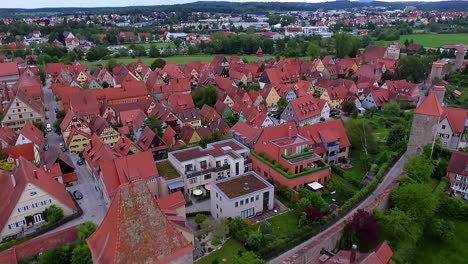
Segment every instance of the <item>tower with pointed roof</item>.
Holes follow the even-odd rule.
[[[409,138],[408,146],[407,150],[408,154],[421,154],[423,150],[423,146],[429,144],[433,144],[436,136],[437,127],[443,114],[443,110],[435,93],[431,92],[424,100],[416,109],[414,113],[412,126]]]
[[[430,75],[429,74],[429,78],[427,81],[428,83],[432,83],[435,78],[440,79],[442,79],[442,73],[443,65],[440,60],[436,60],[438,61],[433,62]]]

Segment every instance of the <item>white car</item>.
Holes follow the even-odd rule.
[[[49,123],[47,123],[46,128],[47,132],[52,132],[51,124]]]

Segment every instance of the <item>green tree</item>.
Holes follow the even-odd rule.
[[[250,230],[246,224],[245,224],[244,220],[238,217],[231,219],[228,224],[230,238],[231,237],[235,239],[240,242],[244,242],[247,238],[249,234]]]
[[[200,109],[202,108],[204,104],[206,104],[212,107],[216,104],[217,98],[216,86],[211,85],[206,88],[202,88],[194,90],[192,93],[192,98],[196,106]]]
[[[91,264],[93,263],[91,253],[88,247],[85,243],[81,243],[83,244],[79,244],[73,249],[72,254],[70,261],[71,264]]]
[[[195,219],[195,223],[199,224],[199,225],[203,223],[207,218],[205,214],[196,214]]]
[[[43,132],[45,132],[45,126],[43,122],[39,121],[33,121],[32,125],[33,124],[36,127]]]
[[[442,219],[436,219],[431,221],[430,229],[432,233],[432,235],[436,237],[438,239],[443,242],[447,242],[452,241],[455,235],[454,233],[455,231],[455,226],[453,222],[448,220]]]
[[[262,246],[263,242],[263,235],[259,232],[251,232],[248,237],[246,242],[249,248],[253,250],[257,250]]]
[[[162,69],[163,69],[166,64],[166,61],[160,58],[159,58],[155,60],[154,60],[152,64],[150,66],[151,69],[154,70],[157,68]]]
[[[338,58],[343,58],[347,56],[351,53],[352,49],[352,39],[353,37],[349,34],[344,33],[334,34],[333,38],[336,51],[336,54]]]
[[[352,146],[355,148],[363,150],[366,156],[370,153],[374,153],[377,147],[374,132],[372,127],[367,120],[363,119],[350,119],[345,125],[346,130],[347,134]]]
[[[393,126],[392,126],[387,137],[386,141],[386,145],[392,150],[399,150],[405,147],[407,143],[407,128],[401,124],[397,124]]]
[[[265,262],[265,261],[259,258],[254,252],[250,251],[245,251],[247,252],[241,252],[243,253],[239,256],[236,256],[234,259],[234,264],[264,264]]]
[[[113,69],[119,65],[119,63],[116,59],[112,58],[111,59],[107,61],[106,66],[107,70],[111,72],[112,72]]]
[[[56,206],[56,205],[52,205],[46,209],[44,213],[47,221],[49,224],[53,224],[59,221],[64,217],[63,210],[62,208]]]
[[[415,182],[420,183],[426,183],[430,180],[429,179],[433,172],[434,168],[432,162],[421,155],[415,155],[410,158],[406,164],[404,168],[404,171],[407,176],[415,181]]]
[[[97,227],[93,222],[87,221],[77,226],[78,240],[81,242],[85,243],[85,240],[92,235],[95,231]]]
[[[55,33],[53,32],[51,32],[48,36],[48,42],[51,43],[55,41],[57,37]]]
[[[67,245],[43,252],[39,257],[38,260],[37,264],[63,264],[70,263],[70,258],[73,250],[73,246],[70,244],[65,244]]]
[[[389,117],[398,117],[402,115],[402,111],[400,105],[396,102],[392,101],[384,106],[382,113],[386,116]]]
[[[159,49],[153,44],[150,46],[149,55],[152,59],[153,58],[159,57],[161,55]]]
[[[407,214],[415,219],[416,222],[423,225],[433,217],[438,205],[438,199],[433,193],[431,189],[428,185],[422,184],[407,184],[407,185],[399,187],[392,193],[391,197],[391,201],[394,206],[400,209]]]
[[[320,56],[320,49],[319,45],[318,45],[314,42],[310,42],[308,46],[307,47],[307,55],[311,57],[312,59],[317,58]]]
[[[142,125],[142,129],[146,127],[150,128],[152,130],[158,134],[160,136],[164,135],[163,134],[163,131],[161,122],[154,116],[150,116],[144,121]]]
[[[434,59],[430,57],[421,58],[413,55],[409,55],[401,58],[397,68],[396,75],[398,79],[405,79],[411,82],[416,82],[424,80],[430,70],[431,66],[430,62]]]
[[[281,97],[278,102],[277,105],[276,115],[281,115],[281,114],[284,110],[287,107],[288,103],[285,97]]]
[[[204,221],[201,225],[202,230],[206,231],[211,232],[214,238],[217,239],[222,240],[229,234],[230,228],[229,230],[228,220],[224,218],[219,218],[221,219],[212,220],[208,220]]]
[[[303,210],[304,212],[304,209],[311,207],[311,201],[309,199],[305,198],[301,198],[297,201],[297,205],[296,205],[298,210],[302,212]]]
[[[320,192],[315,192],[305,188],[300,188],[299,191],[299,195],[300,199],[304,198],[310,201],[310,206],[323,210],[324,209],[327,207],[327,203],[325,201],[322,197]]]
[[[347,115],[351,115],[352,113],[357,111],[357,109],[354,102],[350,100],[345,100],[342,104],[342,111]]]
[[[397,243],[400,241],[407,241],[412,243],[416,243],[422,235],[422,230],[420,225],[415,222],[414,218],[407,214],[403,211],[397,208],[391,208],[387,213],[383,213],[380,211],[376,211],[375,216],[377,221],[380,225],[384,234],[386,239],[388,239],[393,243]]]
[[[89,61],[95,61],[103,59],[103,58],[109,54],[109,50],[105,47],[101,46],[98,46],[91,48],[86,55],[86,59]]]

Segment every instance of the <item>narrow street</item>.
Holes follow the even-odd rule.
[[[83,199],[77,201],[83,211],[83,215],[82,216],[67,223],[49,232],[50,233],[56,232],[67,228],[73,226],[77,225],[86,221],[91,221],[98,225],[101,223],[107,211],[107,208],[103,200],[95,187],[93,176],[88,171],[85,165],[79,166],[77,162],[79,158],[78,155],[67,153],[70,156],[74,164],[76,173],[78,178],[78,184],[67,188],[72,194],[76,190],[80,191],[83,195]],[[53,131],[46,134],[46,140],[50,147],[54,146],[59,147],[59,144],[64,142],[62,136],[57,134],[54,129],[53,126],[56,120],[56,114],[55,109],[58,105],[50,88],[50,80],[47,80],[43,89],[45,105],[47,109],[46,114],[48,118],[46,123],[50,123]]]

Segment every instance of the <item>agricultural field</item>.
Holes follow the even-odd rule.
[[[464,44],[468,43],[468,33],[460,33],[458,34],[419,34],[405,35],[401,35],[399,41],[400,43],[404,43],[407,38],[409,42],[412,39],[414,43],[423,45],[425,47],[438,48],[444,45],[451,44]],[[377,41],[378,44],[383,44],[388,45],[394,41]]]

